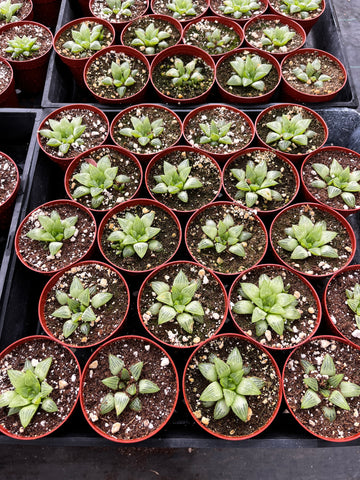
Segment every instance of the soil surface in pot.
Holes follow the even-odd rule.
[[[101,237],[101,245],[105,255],[112,263],[124,269],[134,271],[139,271],[148,270],[156,267],[167,261],[173,254],[178,244],[179,236],[179,232],[175,222],[165,210],[153,205],[136,205],[127,208],[113,215],[106,224]],[[151,227],[158,228],[162,230],[153,238],[161,242],[163,249],[159,252],[153,252],[148,249],[145,255],[142,259],[136,254],[125,258],[121,255],[117,255],[111,245],[107,238],[112,232],[119,229],[118,218],[125,218],[126,213],[130,213],[134,215],[142,216],[151,211],[155,212],[155,217]]]
[[[279,216],[273,224],[272,231],[272,239],[273,245],[277,253],[286,264],[300,272],[310,275],[330,275],[346,265],[352,252],[351,242],[348,234],[344,226],[333,215],[318,208],[313,208],[307,205],[299,207],[295,207],[288,210]],[[338,258],[321,257],[312,255],[303,260],[291,259],[291,252],[285,250],[278,245],[278,241],[287,237],[284,229],[298,224],[301,215],[308,217],[314,223],[321,221],[326,222],[326,230],[334,232],[337,232],[337,236],[328,244],[333,248],[337,249],[338,254]]]
[[[246,299],[238,293],[242,282],[258,285],[260,275],[265,274],[272,279],[280,275],[288,294],[294,295],[298,302],[295,308],[302,311],[301,318],[286,323],[283,335],[279,336],[274,330],[269,327],[265,334],[257,337],[256,332],[255,324],[251,322],[251,315],[243,315],[232,312],[235,321],[244,332],[258,341],[266,347],[285,348],[295,347],[299,343],[304,341],[314,330],[318,313],[317,303],[309,287],[295,274],[284,269],[265,266],[261,266],[243,275],[237,282],[230,299],[231,307],[240,300]]]
[[[234,438],[252,435],[266,424],[274,413],[279,400],[279,379],[268,355],[252,344],[240,338],[224,336],[212,340],[200,348],[193,357],[185,373],[185,394],[191,410],[204,426],[214,433]],[[250,367],[249,376],[257,376],[266,382],[259,396],[247,396],[249,421],[244,422],[231,411],[228,415],[219,420],[213,420],[213,413],[214,407],[205,407],[199,399],[200,395],[210,383],[200,372],[198,368],[198,363],[208,363],[212,353],[225,362],[230,353],[235,347],[239,349],[244,365]]]
[[[219,205],[215,203],[198,214],[194,220],[189,224],[187,236],[187,245],[190,252],[198,262],[217,272],[228,274],[232,274],[243,271],[259,262],[263,255],[266,248],[266,241],[265,234],[255,214],[250,210],[246,210],[235,203],[230,205]],[[252,234],[251,238],[243,243],[246,254],[244,258],[231,253],[227,249],[219,254],[214,248],[199,249],[198,244],[205,236],[201,228],[206,224],[206,220],[211,219],[218,225],[219,221],[223,221],[227,214],[230,214],[234,220],[234,225],[244,225],[243,230]]]
[[[11,0],[11,4],[15,4],[22,3],[22,6],[18,9],[16,13],[14,14],[17,18],[16,22],[21,21],[28,17],[30,13],[32,8],[32,3],[28,0]],[[6,20],[0,20],[0,26],[7,25]]]
[[[335,160],[338,161],[343,169],[349,167],[351,172],[360,169],[360,155],[354,152],[346,152],[337,150],[335,146],[333,150],[320,151],[311,157],[305,164],[303,168],[303,174],[302,178],[308,190],[316,199],[316,200],[325,204],[332,208],[348,210],[349,208],[342,199],[341,195],[331,198],[328,197],[327,188],[316,188],[311,186],[311,183],[316,180],[321,180],[321,178],[311,166],[315,163],[320,163],[330,168],[331,163]],[[351,192],[355,197],[355,208],[360,208],[360,192]]]
[[[104,8],[107,9],[109,8],[108,4],[106,0],[94,0],[90,3],[91,5],[92,13],[97,17],[104,19],[114,24],[124,22],[128,22],[137,17],[141,15],[145,11],[146,3],[142,0],[134,0],[133,4],[129,8],[131,15],[124,15],[120,12],[117,14],[112,13],[108,14],[103,12]]]
[[[301,12],[296,12],[292,14],[286,12],[279,7],[284,6],[285,6],[285,3],[281,0],[269,0],[269,4],[279,13],[297,21],[298,20],[304,20],[301,16]],[[323,1],[321,1],[318,8],[314,10],[307,12],[308,16],[305,20],[316,18],[318,16],[319,16],[323,8]]]
[[[291,201],[296,191],[296,180],[293,172],[289,164],[285,162],[272,151],[268,150],[256,150],[239,156],[223,171],[223,180],[225,188],[229,195],[234,199],[246,205],[245,198],[237,198],[237,194],[241,191],[236,188],[238,181],[231,172],[232,169],[241,169],[246,171],[246,166],[249,161],[253,161],[255,165],[263,161],[266,161],[268,172],[272,170],[281,172],[281,175],[275,180],[279,183],[271,188],[279,193],[282,197],[282,201],[271,200],[267,200],[259,194],[256,203],[251,207],[259,211],[269,211],[281,208]]]
[[[320,369],[324,356],[328,353],[332,358],[335,364],[337,374],[345,374],[344,380],[360,385],[359,352],[355,348],[335,340],[319,339],[314,339],[310,343],[300,346],[293,354],[284,371],[284,390],[290,407],[300,422],[308,429],[316,434],[329,438],[342,439],[360,433],[359,413],[360,405],[360,397],[345,398],[350,407],[349,411],[336,407],[336,419],[330,423],[322,414],[321,407],[333,407],[323,396],[319,395],[322,400],[320,404],[310,409],[300,409],[301,401],[307,388],[303,381],[305,373],[299,361],[308,360],[316,369],[307,376],[321,380]]]
[[[205,271],[202,267],[191,264],[183,264],[171,265],[164,268],[151,278],[151,282],[147,283],[145,286],[140,299],[140,310],[145,324],[151,333],[163,342],[179,347],[184,346],[194,346],[216,334],[222,322],[224,315],[226,303],[220,284],[210,273]],[[201,303],[205,314],[202,323],[195,321],[192,335],[185,331],[175,319],[165,323],[158,325],[158,315],[152,315],[149,310],[156,301],[156,295],[151,287],[151,283],[157,281],[165,282],[171,287],[176,276],[181,270],[187,277],[189,282],[197,281],[199,286],[193,298]]]
[[[0,153],[0,206],[4,204],[13,192],[16,186],[17,182],[17,172],[14,164],[10,161],[4,156]]]
[[[206,11],[208,6],[206,0],[192,0],[192,7],[194,8],[196,15],[183,15],[177,20],[181,22],[184,21],[189,21],[202,14]],[[174,16],[174,12],[166,6],[170,3],[175,3],[167,0],[154,0],[151,5],[152,11],[156,14],[160,14],[170,16]]]
[[[47,295],[43,310],[47,327],[56,338],[65,343],[75,346],[85,346],[100,342],[109,336],[116,330],[123,320],[127,309],[128,301],[126,288],[121,279],[114,271],[101,265],[93,263],[84,265],[76,266],[65,272],[59,279]],[[105,305],[93,310],[97,318],[95,322],[92,322],[89,334],[85,335],[81,332],[79,327],[69,336],[65,338],[63,334],[63,327],[65,319],[58,318],[52,315],[61,306],[55,297],[56,291],[64,292],[69,295],[71,283],[76,275],[82,284],[84,289],[88,288],[95,291],[92,296],[99,293],[111,293],[113,296]]]
[[[240,46],[240,37],[233,29],[219,21],[210,21],[205,18],[189,27],[184,36],[183,40],[185,44],[192,45],[201,48],[211,55],[216,55],[223,54]],[[228,42],[224,46],[218,47],[220,51],[215,48],[208,45],[210,41],[206,37],[207,33],[213,35],[215,30],[220,30],[221,35],[219,39],[224,39],[225,36],[230,37]]]
[[[252,138],[252,132],[250,124],[240,113],[230,109],[225,106],[203,109],[189,119],[186,126],[184,134],[191,146],[202,149],[210,153],[228,154],[230,155],[234,152],[242,149],[249,144]],[[205,134],[199,124],[204,124],[210,126],[212,121],[216,123],[219,129],[227,124],[231,122],[231,126],[229,131],[226,135],[231,138],[232,144],[220,144],[212,145],[212,142],[206,143],[201,143],[201,139]]]
[[[145,339],[135,339],[123,337],[105,346],[96,356],[85,373],[83,391],[83,397],[86,413],[95,426],[114,439],[129,440],[140,439],[152,434],[154,430],[158,429],[168,418],[175,402],[177,389],[175,373],[169,359],[164,352]],[[155,383],[160,389],[157,393],[139,395],[142,407],[140,412],[134,412],[127,407],[118,417],[114,409],[106,414],[100,415],[100,405],[106,395],[115,392],[103,384],[102,380],[112,376],[109,367],[108,354],[115,355],[124,362],[126,369],[140,361],[144,363],[141,373],[140,379],[146,379]]]
[[[115,142],[119,145],[135,154],[155,154],[173,145],[179,138],[181,134],[181,127],[176,117],[168,110],[154,106],[148,107],[140,105],[136,108],[121,115],[113,129],[113,134]],[[161,146],[153,146],[150,142],[145,145],[140,145],[137,138],[125,136],[120,134],[120,130],[123,128],[134,128],[130,118],[135,117],[140,120],[144,117],[148,117],[151,123],[162,118],[164,130],[157,138],[159,138],[161,142]]]
[[[64,268],[68,265],[75,262],[85,255],[92,243],[95,235],[95,226],[91,218],[84,210],[74,205],[66,204],[62,205],[39,207],[28,219],[24,224],[19,235],[19,252],[23,259],[30,267],[43,272],[52,272]],[[75,234],[69,239],[63,241],[63,245],[60,251],[53,257],[50,253],[47,243],[30,239],[25,235],[34,228],[39,228],[40,224],[38,220],[38,215],[45,215],[50,216],[54,209],[59,213],[61,220],[73,216],[78,216]]]
[[[52,356],[52,364],[46,377],[46,381],[53,389],[49,397],[57,404],[58,411],[53,413],[46,413],[40,406],[35,415],[28,426],[24,429],[21,424],[18,414],[8,416],[8,407],[0,408],[1,421],[1,425],[14,435],[31,438],[46,434],[56,428],[69,414],[73,406],[78,394],[80,378],[80,374],[75,360],[68,350],[52,340],[48,339],[37,339],[18,346],[4,357],[0,362],[0,393],[13,388],[6,372],[10,369],[23,370],[26,358],[31,360],[34,367],[38,362]]]
[[[260,4],[258,9],[251,10],[247,13],[243,13],[241,17],[238,19],[235,18],[233,14],[227,14],[225,15],[223,11],[224,10],[219,7],[225,7],[223,0],[211,0],[210,5],[211,5],[211,9],[218,14],[223,15],[230,19],[238,21],[239,20],[248,20],[263,13],[266,9],[268,5],[264,5],[260,0],[256,3]]]
[[[11,28],[6,30],[7,31],[0,32],[0,55],[8,60],[25,61],[37,58],[47,53],[52,46],[52,38],[48,30],[41,26],[29,23],[21,25],[15,23]],[[21,37],[25,36],[33,38],[36,38],[36,43],[39,47],[38,50],[33,52],[30,57],[25,56],[21,54],[15,58],[12,58],[12,53],[5,52],[9,46],[8,42],[18,36]]]
[[[4,63],[0,61],[0,94],[4,92],[8,87],[9,86],[12,74],[12,71],[10,67]]]
[[[162,194],[151,192],[155,199],[172,209],[183,211],[190,211],[195,210],[211,202],[218,193],[220,185],[220,173],[218,169],[210,159],[199,152],[175,150],[161,157],[153,166],[149,172],[147,183],[151,191],[157,184],[153,176],[164,175],[164,170],[163,165],[165,161],[176,167],[183,161],[187,159],[191,168],[190,177],[195,177],[201,182],[203,186],[199,188],[186,190],[188,194],[188,202],[181,201],[176,194],[172,194],[168,193]]]

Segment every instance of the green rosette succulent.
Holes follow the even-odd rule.
[[[133,128],[128,127],[122,128],[119,131],[120,135],[133,138],[143,147],[147,145],[157,148],[162,148],[162,143],[160,136],[164,130],[164,124],[163,119],[159,118],[151,122],[150,121],[148,116],[143,116],[140,118],[134,117],[136,116],[131,116],[131,121]]]
[[[261,2],[254,0],[224,0],[222,5],[218,6],[224,15],[230,15],[236,19],[239,19],[243,17],[248,17],[252,15],[261,8]]]
[[[5,52],[10,53],[12,58],[16,59],[22,56],[22,57],[30,59],[35,53],[39,51],[40,47],[37,43],[37,38],[35,37],[21,36],[23,37],[15,36],[12,40],[8,40],[8,46],[5,50]]]
[[[136,29],[135,32],[136,37],[132,41],[130,45],[141,50],[148,55],[154,55],[158,51],[162,50],[168,47],[169,45],[166,40],[170,37],[170,33],[161,30],[155,27],[154,23],[150,23],[145,30],[141,28]]]
[[[113,61],[112,60],[111,67],[111,76],[106,76],[101,80],[101,84],[105,86],[114,86],[120,98],[124,97],[130,87],[136,83],[135,78],[138,72],[137,68],[131,70],[129,62],[125,61],[119,64]]]
[[[346,296],[347,298],[346,303],[355,315],[355,321],[357,329],[360,330],[360,284],[356,283],[353,289],[352,290],[348,289],[346,289]]]
[[[232,140],[228,134],[234,122],[227,122],[223,120],[215,121],[211,119],[211,123],[200,123],[199,126],[204,134],[200,139],[200,144],[209,144],[213,147],[226,144],[233,144]]]
[[[96,25],[90,29],[87,23],[82,22],[79,30],[72,29],[71,32],[72,39],[64,43],[62,47],[68,50],[74,54],[82,54],[86,55],[88,51],[95,52],[101,50],[103,42],[104,34],[104,27],[100,24]]]
[[[118,16],[125,17],[131,17],[132,13],[131,11],[131,7],[133,6],[135,0],[106,0],[106,4],[107,4],[105,8],[103,8],[102,13],[107,16],[116,15],[114,16],[120,17]]]
[[[296,34],[295,30],[291,32],[288,25],[284,25],[280,27],[279,26],[266,28],[263,31],[264,36],[261,40],[262,45],[266,50],[271,52],[275,48],[279,48],[285,46]]]
[[[308,85],[312,85],[318,88],[323,88],[324,83],[331,80],[330,76],[322,73],[320,60],[317,57],[313,62],[309,62],[305,65],[301,65],[293,69],[292,72],[296,77],[300,81]]]
[[[267,134],[265,142],[284,152],[290,151],[292,145],[299,146],[308,146],[308,139],[313,138],[317,133],[308,128],[313,120],[304,118],[301,114],[294,115],[291,119],[288,115],[283,114],[282,116],[277,117],[275,121],[269,122],[265,125],[272,131]]]
[[[81,116],[75,117],[70,121],[65,117],[59,121],[52,119],[48,120],[51,129],[42,129],[38,131],[41,136],[49,139],[45,144],[54,148],[58,148],[57,156],[62,157],[69,151],[71,145],[74,144],[77,146],[82,145],[84,142],[81,137],[86,129],[86,125],[82,125],[83,118]]]
[[[265,82],[261,79],[268,75],[273,66],[269,63],[262,63],[262,59],[260,56],[248,54],[244,59],[239,56],[235,57],[235,60],[230,62],[231,67],[236,72],[227,80],[226,85],[234,87],[243,87],[245,88],[250,87],[261,92],[265,91]]]
[[[200,67],[196,67],[197,58],[195,58],[186,64],[179,58],[175,58],[174,62],[174,66],[165,72],[165,76],[171,78],[171,83],[176,86],[188,85],[192,85],[197,84],[204,80],[204,76],[201,74],[202,68]]]
[[[10,23],[19,21],[18,17],[15,15],[18,10],[22,7],[23,3],[14,3],[13,4],[11,0],[7,0],[0,2],[0,21],[5,21],[5,23]]]
[[[167,4],[167,8],[172,12],[172,16],[176,19],[180,20],[188,16],[197,16],[192,0],[172,0],[172,2]]]
[[[280,6],[280,10],[285,13],[290,15],[299,14],[301,19],[306,19],[309,17],[310,13],[321,8],[321,0],[282,0],[282,4]]]

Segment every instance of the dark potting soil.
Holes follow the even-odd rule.
[[[278,217],[272,226],[271,239],[276,252],[286,264],[300,272],[312,275],[330,275],[346,265],[352,252],[351,242],[348,234],[344,226],[333,215],[318,208],[314,208],[307,205],[302,205],[287,210]],[[328,244],[337,250],[338,254],[338,258],[330,258],[311,255],[303,260],[295,260],[291,259],[291,252],[286,251],[278,245],[278,241],[287,237],[284,229],[298,224],[301,215],[308,217],[314,224],[320,221],[326,222],[326,230],[334,232],[337,232],[337,236]]]
[[[53,272],[61,269],[77,261],[87,253],[94,239],[96,227],[91,218],[83,209],[74,205],[65,204],[63,205],[50,206],[37,208],[24,224],[19,235],[19,252],[23,259],[30,267],[43,272]],[[54,210],[59,213],[61,220],[73,216],[78,216],[75,234],[69,239],[63,241],[63,245],[60,251],[53,257],[50,253],[47,242],[42,242],[30,239],[26,235],[31,229],[40,227],[39,221],[37,220],[39,215],[45,215],[50,216]]]
[[[4,156],[0,153],[0,206],[3,205],[12,194],[16,187],[17,181],[17,172],[14,164],[10,161]]]
[[[211,55],[218,54],[223,54],[240,46],[240,39],[238,34],[231,28],[221,22],[220,20],[210,21],[205,18],[189,27],[184,36],[183,40],[185,44],[195,46],[201,48]],[[206,35],[208,32],[212,34],[217,29],[221,31],[221,40],[226,36],[230,37],[229,42],[225,45],[221,46],[221,51],[216,51],[216,49],[208,46],[209,40],[207,40]]]
[[[280,275],[288,294],[294,295],[298,302],[295,308],[301,311],[301,317],[296,320],[286,322],[283,335],[279,336],[276,332],[269,327],[265,334],[257,337],[256,332],[255,324],[251,322],[251,315],[243,315],[232,312],[234,319],[243,332],[257,340],[266,347],[285,348],[291,348],[304,341],[307,337],[313,333],[316,326],[319,313],[316,301],[309,286],[305,283],[301,277],[291,272],[280,267],[258,266],[257,268],[248,272],[236,280],[236,287],[233,291],[230,300],[230,309],[237,302],[244,299],[239,292],[242,283],[251,283],[258,286],[260,275],[265,274],[272,279]]]
[[[259,0],[257,2],[260,6],[260,8],[255,10],[251,10],[247,13],[243,13],[241,17],[240,16],[240,20],[246,20],[246,21],[265,12],[267,8],[267,4],[264,3]],[[220,7],[224,7],[224,3],[223,0],[211,0],[210,2],[211,8],[216,14],[223,15],[233,20],[238,20],[231,14],[224,14],[222,9]]]
[[[8,369],[23,370],[26,358],[31,360],[34,367],[38,362],[52,356],[52,361],[46,381],[53,389],[49,397],[57,404],[58,411],[53,413],[47,413],[40,406],[30,423],[25,429],[22,427],[18,414],[8,416],[8,407],[0,408],[1,425],[7,430],[14,435],[30,438],[34,438],[48,433],[57,428],[66,418],[69,414],[75,403],[79,389],[80,377],[80,373],[76,361],[69,351],[59,344],[45,337],[42,339],[34,339],[18,346],[4,357],[0,362],[0,394],[13,389],[7,374]]]
[[[188,202],[183,202],[178,198],[177,194],[169,194],[171,193],[160,194],[152,192],[152,194],[158,201],[175,210],[186,211],[193,211],[211,202],[217,194],[219,190],[221,182],[221,178],[219,170],[211,159],[199,152],[175,150],[163,156],[156,162],[150,170],[147,179],[147,184],[151,191],[158,184],[153,177],[164,174],[163,166],[165,161],[176,167],[183,161],[187,159],[191,168],[190,174],[188,178],[193,177],[197,178],[203,185],[199,188],[187,190],[188,196]]]
[[[181,21],[185,21],[192,20],[197,17],[206,12],[208,6],[206,0],[193,0],[192,5],[197,15],[183,15],[177,20]],[[160,14],[170,16],[174,16],[174,12],[167,7],[168,3],[174,3],[167,0],[153,0],[151,7],[152,11],[156,14]]]
[[[114,332],[120,325],[124,319],[128,304],[128,295],[123,281],[117,273],[110,269],[96,263],[92,263],[73,267],[64,273],[48,293],[45,301],[43,310],[47,327],[56,338],[70,346],[89,346],[104,340]],[[92,308],[96,316],[96,321],[91,324],[91,328],[89,333],[86,337],[78,328],[69,336],[66,339],[63,334],[63,327],[65,320],[51,315],[61,306],[55,296],[57,290],[64,292],[69,295],[71,284],[75,276],[79,278],[84,288],[96,288],[94,295],[100,293],[109,293],[114,296],[104,305],[96,309]]]
[[[360,385],[360,371],[359,367],[360,361],[359,351],[352,347],[336,340],[315,339],[295,350],[284,371],[284,390],[288,404],[300,422],[311,431],[326,438],[337,438],[342,439],[360,433],[359,413],[360,409],[360,397],[346,398],[350,408],[349,411],[336,407],[336,419],[331,423],[322,415],[321,407],[334,407],[320,394],[321,404],[309,409],[301,409],[301,400],[308,387],[304,383],[305,374],[299,360],[307,360],[317,369],[307,376],[317,379],[319,383],[324,379],[320,374],[320,368],[325,354],[329,354],[335,362],[336,374],[345,374],[344,380]]]
[[[147,7],[146,3],[142,0],[134,0],[133,4],[129,8],[131,14],[130,16],[124,15],[120,13],[116,14],[112,13],[109,15],[103,12],[104,8],[109,8],[106,0],[91,0],[90,3],[93,14],[97,17],[107,20],[113,24],[122,23],[126,23],[132,20],[141,15],[145,12]]]
[[[279,13],[288,17],[296,21],[297,20],[302,20],[301,16],[301,12],[297,12],[292,14],[284,12],[280,7],[286,4],[281,0],[269,0],[269,4]],[[321,1],[318,8],[312,11],[310,11],[309,10],[307,19],[311,19],[315,18],[320,15],[324,5],[324,1]]]
[[[93,424],[111,438],[122,440],[128,440],[141,439],[152,434],[167,421],[171,413],[176,399],[177,389],[176,375],[168,356],[154,344],[145,339],[122,337],[103,348],[94,359],[85,373],[83,381],[83,399],[87,416]],[[115,355],[124,361],[125,368],[129,369],[130,366],[140,361],[144,363],[141,374],[140,379],[146,379],[155,383],[160,389],[157,393],[137,395],[141,402],[142,407],[140,412],[134,412],[127,407],[118,417],[114,409],[106,414],[100,415],[100,406],[106,394],[115,392],[103,384],[102,380],[112,376],[109,366],[108,354]]]
[[[51,49],[52,45],[52,37],[45,27],[28,23],[23,25],[18,25],[15,22],[12,27],[0,33],[0,55],[8,60],[21,61],[26,61],[41,57]],[[40,48],[32,53],[30,57],[27,57],[23,55],[13,58],[11,53],[6,52],[6,50],[9,46],[8,42],[18,36],[21,37],[25,36],[29,37],[36,38],[36,43]]]
[[[266,248],[266,239],[265,234],[257,217],[251,210],[246,210],[237,204],[226,205],[216,204],[209,205],[205,210],[198,214],[188,226],[186,241],[189,250],[192,256],[201,264],[219,273],[234,274],[243,271],[259,262],[263,255]],[[231,253],[227,249],[218,254],[214,248],[198,249],[198,244],[205,236],[201,228],[206,224],[206,220],[211,219],[217,224],[221,220],[223,220],[228,213],[234,218],[234,225],[244,225],[243,231],[250,232],[253,236],[245,242],[242,243],[246,253],[245,257],[241,257]]]
[[[12,71],[10,67],[3,62],[0,61],[0,94],[4,92],[8,87],[10,83],[12,74]]]
[[[32,3],[28,0],[11,0],[11,4],[23,3],[22,4],[22,6],[16,11],[15,15],[17,18],[16,22],[24,20],[30,13],[32,9]],[[0,20],[0,26],[2,26],[6,24],[6,20]]]
[[[275,152],[268,150],[256,150],[237,156],[234,160],[223,172],[223,181],[225,189],[231,198],[246,205],[245,198],[236,198],[239,191],[236,187],[238,181],[231,172],[232,169],[241,169],[246,171],[246,166],[249,161],[253,161],[255,165],[264,160],[267,164],[268,171],[275,170],[282,173],[276,180],[278,184],[271,188],[279,193],[282,197],[281,201],[272,200],[270,202],[258,194],[258,199],[252,208],[261,211],[270,211],[283,207],[293,199],[296,189],[296,180],[293,172],[289,164],[281,159]]]
[[[223,336],[212,340],[200,348],[193,357],[185,373],[185,385],[184,394],[193,414],[207,428],[214,433],[224,435],[231,438],[242,437],[253,434],[267,424],[272,417],[278,405],[280,394],[280,386],[276,371],[268,355],[257,347],[245,340],[234,337]],[[244,365],[250,367],[249,376],[257,376],[266,382],[259,396],[246,396],[249,408],[248,413],[249,420],[245,423],[231,411],[228,415],[221,419],[214,421],[213,414],[214,407],[205,407],[199,399],[200,395],[210,383],[200,372],[198,368],[198,363],[208,363],[212,353],[225,362],[229,354],[236,347],[240,350]]]
[[[219,282],[213,275],[200,266],[189,263],[178,264],[166,266],[159,271],[156,275],[151,278],[151,282],[147,282],[142,292],[140,299],[140,310],[144,323],[148,329],[155,337],[164,342],[173,346],[182,347],[194,346],[216,334],[222,324],[224,317],[226,305],[226,298],[225,298]],[[198,300],[201,304],[205,313],[203,323],[195,322],[192,335],[183,329],[175,319],[168,322],[158,325],[158,316],[152,315],[149,310],[156,301],[156,295],[151,287],[151,283],[155,281],[165,282],[171,287],[176,276],[180,271],[184,272],[190,282],[197,281],[199,286],[192,300]]]

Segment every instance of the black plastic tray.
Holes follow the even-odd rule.
[[[324,50],[334,55],[343,63],[348,75],[348,80],[345,86],[332,101],[326,103],[326,107],[343,107],[356,108],[359,104],[355,89],[338,22],[331,0],[327,0],[326,8],[324,13],[308,35],[305,46]],[[42,102],[42,107],[58,108],[69,103],[88,103],[102,107],[85,88],[78,88],[68,68],[61,61],[58,55],[53,51],[50,59]],[[57,30],[63,25],[74,19],[82,16],[79,11],[78,4],[72,0],[63,0],[59,14]],[[262,108],[286,100],[280,87],[271,100],[272,103],[261,104]],[[151,102],[159,103],[160,99],[150,85],[147,98],[152,98]],[[221,96],[215,91],[208,97],[208,102],[222,102]],[[248,110],[255,110],[259,108],[259,104],[253,106],[238,104],[240,108],[244,107]],[[322,108],[324,104],[305,104],[311,107]],[[124,106],[119,105],[112,107],[105,107],[121,110]]]
[[[20,210],[14,218],[4,258],[7,262],[7,275],[0,317],[0,351],[16,340],[29,335],[42,333],[37,314],[38,299],[47,279],[27,269],[17,260],[12,241],[17,223],[30,211],[44,202],[59,198],[65,198],[63,183],[63,173],[57,165],[48,160],[36,144],[34,150],[33,163],[29,173],[28,185],[23,194],[23,200],[18,202],[17,206]],[[181,393],[176,410],[166,427],[154,437],[140,444],[144,447],[175,448],[201,447],[205,448],[230,446],[267,448],[327,447],[335,444],[319,440],[309,434],[298,425],[289,413],[284,412],[284,406],[272,425],[259,436],[247,441],[235,442],[221,440],[213,438],[196,425],[187,411]],[[97,435],[89,426],[84,418],[78,405],[72,417],[54,435],[33,441],[37,444],[49,446],[97,446],[110,445],[108,441]],[[329,127],[329,144],[344,146],[360,152],[360,116],[356,111],[349,109],[329,109],[317,111],[323,116]],[[131,306],[128,318],[118,335],[131,334],[147,335],[136,315],[136,303],[137,293],[142,281],[134,276],[127,277],[131,293]],[[190,352],[179,352],[172,348],[167,348],[178,368],[180,382],[185,363]],[[360,216],[357,214],[347,217],[355,230],[359,244],[353,263],[360,263]],[[95,348],[90,348],[77,354],[82,367]],[[13,440],[1,434],[0,444],[20,444],[21,440]],[[229,318],[221,332],[236,332]],[[183,243],[176,259],[189,259]],[[279,354],[275,357],[282,368],[286,354]],[[324,284],[320,283],[315,286],[320,294]],[[321,325],[319,333],[328,333],[325,326]],[[254,119],[259,112],[246,112]],[[360,439],[347,445],[360,446]],[[110,121],[115,114],[113,111],[107,111]],[[138,196],[146,196],[144,186]],[[271,260],[271,256],[267,254],[263,263]],[[94,258],[101,259],[100,253],[96,252]],[[297,201],[302,201],[299,194]]]

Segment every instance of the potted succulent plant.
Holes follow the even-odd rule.
[[[229,294],[229,309],[235,325],[241,333],[251,337],[257,342],[270,349],[279,350],[294,348],[310,337],[314,335],[320,323],[322,313],[320,300],[315,290],[307,280],[284,266],[270,264],[252,267],[239,275],[232,285]]]
[[[4,107],[11,108],[18,106],[18,102],[15,90],[15,83],[14,79],[13,70],[10,64],[4,59],[0,57],[0,107]]]
[[[219,274],[228,275],[235,275],[260,262],[265,254],[267,247],[267,233],[264,225],[255,212],[237,203],[225,202],[216,202],[201,208],[190,217],[185,230],[185,238],[187,249],[195,261]]]
[[[273,358],[266,349],[258,345],[252,340],[238,334],[226,334],[216,336],[197,348],[189,359],[186,365],[183,378],[183,387],[185,402],[189,412],[197,424],[209,433],[220,439],[229,440],[245,440],[261,433],[271,424],[280,408],[281,400],[281,378],[279,369]]]
[[[184,25],[197,18],[204,16],[208,9],[210,0],[151,0],[151,10],[156,14],[160,14],[173,17]]]
[[[20,180],[19,171],[17,165],[9,156],[2,152],[0,152],[0,223],[0,229],[2,229],[8,225],[11,213],[11,210],[16,198],[17,193],[20,185]]]
[[[23,440],[34,440],[50,434],[57,430],[69,418],[75,407],[79,395],[80,373],[80,366],[75,356],[70,349],[62,345],[58,342],[45,336],[31,336],[19,340],[7,347],[0,355],[0,406],[1,414],[0,431],[11,438]]]
[[[325,0],[269,0],[269,8],[271,13],[284,16],[292,19],[299,23],[307,34],[319,19],[325,10]]]
[[[90,11],[93,16],[107,20],[114,26],[116,32],[121,32],[125,25],[129,22],[143,15],[147,11],[149,4],[148,0],[144,1],[126,0],[89,0],[89,7]]]
[[[354,256],[356,248],[356,241],[354,231],[344,217],[332,209],[322,204],[308,203],[301,203],[288,206],[276,216],[271,225],[269,234],[271,246],[276,258],[279,262],[288,266],[293,270],[306,276],[319,278],[329,276],[349,264]]]
[[[221,16],[228,18],[235,21],[241,25],[243,25],[251,18],[263,14],[267,10],[268,4],[268,0],[210,0],[210,7],[212,12],[217,16]]]
[[[7,24],[21,21],[26,20],[32,20],[33,16],[33,4],[31,0],[24,0],[20,1],[14,0],[2,0],[0,3],[0,26]]]
[[[179,392],[179,382],[175,366],[171,358],[164,349],[151,340],[137,336],[125,336],[111,340],[96,350],[88,361],[84,369],[81,381],[80,400],[83,413],[90,426],[100,435],[115,442],[124,443],[132,443],[144,440],[158,433],[168,421],[174,412]]]
[[[15,250],[20,261],[28,268],[36,272],[51,275],[89,256],[94,246],[96,237],[96,222],[91,212],[86,208],[76,202],[64,199],[48,202],[38,207],[26,216],[17,230],[15,238]]]
[[[227,302],[225,289],[217,276],[212,272],[193,262],[179,261],[170,263],[158,268],[145,279],[140,289],[137,299],[138,315],[145,329],[157,340],[168,346],[179,348],[185,348],[197,346],[216,334],[224,324],[227,314]]]
[[[323,440],[337,442],[345,442],[359,438],[360,434],[360,424],[358,420],[358,410],[360,406],[360,380],[358,366],[360,349],[351,345],[347,340],[330,336],[321,336],[309,340],[304,344],[295,349],[287,359],[283,372],[283,390],[286,403],[290,412],[300,425],[313,435]]]

